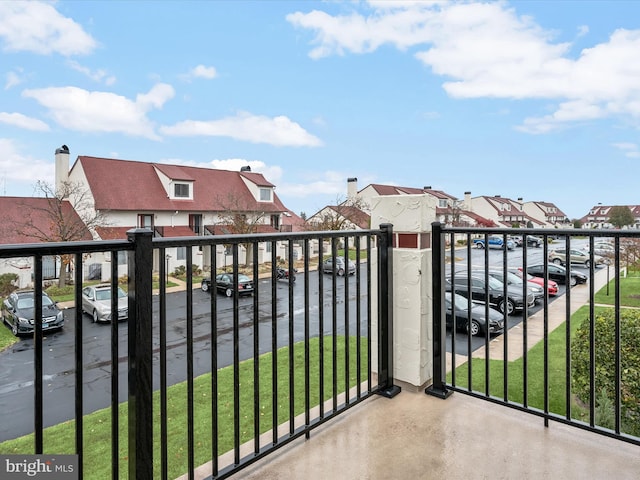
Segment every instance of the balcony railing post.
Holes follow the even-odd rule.
[[[152,231],[148,229],[132,229],[127,232],[128,240],[134,244],[134,250],[128,254],[128,306],[129,310],[128,329],[128,445],[129,478],[153,480],[153,426],[152,369],[152,280],[153,258]]]
[[[442,280],[443,276],[442,267],[444,263],[444,247],[442,239],[442,224],[439,222],[432,222],[432,281],[433,303],[433,316],[432,320],[433,328],[433,380],[432,385],[425,390],[425,393],[444,399],[451,395],[452,391],[447,390],[445,381],[446,377],[446,331],[442,322],[443,316],[442,308],[445,302],[444,290],[442,287]]]
[[[378,336],[379,341],[378,370],[379,374],[378,383],[380,387],[379,394],[391,398],[398,394],[401,389],[393,384],[393,357],[394,353],[393,342],[393,231],[392,224],[380,224],[381,234],[378,251],[379,269]]]

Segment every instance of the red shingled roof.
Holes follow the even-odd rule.
[[[96,232],[100,237],[101,240],[116,240],[127,239],[127,231],[136,228],[135,226],[131,226],[127,227],[96,227]]]
[[[30,243],[39,243],[43,241],[37,237],[35,231],[32,235],[26,227],[26,222],[39,225],[40,230],[51,232],[49,241],[59,241],[52,225],[52,220],[47,214],[49,202],[58,200],[41,197],[0,197],[0,212],[2,212],[2,223],[0,227],[0,243],[5,244]],[[64,217],[77,226],[83,222],[68,201],[62,201],[62,210]],[[93,240],[90,232],[85,228],[84,235],[76,240]],[[18,230],[24,230],[24,234],[20,234]]]
[[[193,229],[188,226],[164,226],[160,227],[156,227],[156,231],[163,237],[182,237],[197,236]]]
[[[71,173],[77,168],[81,168],[85,175],[94,198],[96,209],[118,211],[167,211],[184,210],[208,212],[225,211],[229,210],[232,202],[242,210],[279,213],[287,210],[279,199],[274,195],[274,202],[258,202],[243,181],[243,177],[259,186],[274,186],[258,173],[230,171],[179,165],[170,165],[84,156],[79,156],[72,168]],[[158,176],[156,169],[173,180],[192,181],[193,187],[193,200],[185,199],[178,200],[170,199]]]

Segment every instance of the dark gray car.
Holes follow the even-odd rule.
[[[11,293],[7,299],[3,302],[2,309],[2,316],[3,320],[11,329],[12,333],[16,336],[32,333],[35,329],[35,296],[33,290],[24,290]],[[42,330],[45,331],[57,329],[62,329],[64,322],[64,315],[57,305],[47,294],[43,292],[42,297]]]
[[[525,303],[529,306],[533,306],[535,302],[534,296],[530,292],[525,300],[522,294],[522,290],[508,285],[506,287],[507,297],[504,296],[504,284],[498,280],[490,276],[488,278],[488,284],[485,280],[484,276],[478,275],[472,273],[470,279],[467,272],[460,272],[455,274],[452,286],[452,278],[448,276],[446,289],[450,291],[453,289],[455,292],[477,303],[487,303],[492,307],[497,308],[502,314],[506,311],[509,315],[524,309]]]

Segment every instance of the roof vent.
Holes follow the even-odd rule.
[[[241,167],[240,171],[243,172],[251,172],[251,167],[247,165],[248,166],[245,166]]]
[[[431,190],[432,188],[432,186],[425,186],[424,185],[423,190]]]
[[[351,177],[347,179],[347,182],[355,182],[357,181],[357,177]]]
[[[62,154],[67,154],[69,153],[69,149],[67,145],[62,145],[60,148],[56,149],[55,153],[57,154],[64,153]]]

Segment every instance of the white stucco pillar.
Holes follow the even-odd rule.
[[[430,382],[433,373],[432,356],[432,323],[431,268],[431,223],[436,220],[436,201],[431,195],[397,195],[374,197],[371,202],[371,228],[379,228],[380,224],[389,223],[393,225],[394,240],[393,271],[394,371],[393,378],[421,388]],[[372,364],[377,366],[377,348],[373,348]],[[377,333],[377,318],[373,318],[373,331]],[[377,334],[372,340],[377,343]],[[377,284],[372,291],[377,292]],[[375,254],[372,261],[377,261]]]

